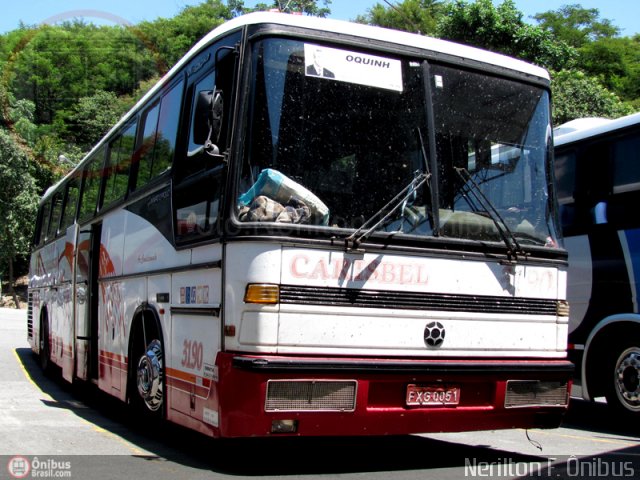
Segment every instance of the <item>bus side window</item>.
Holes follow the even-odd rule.
[[[576,177],[576,156],[575,152],[572,151],[556,155],[555,160],[556,169],[555,169],[557,192],[558,201],[560,205],[560,215],[563,228],[570,228],[575,221],[575,201],[574,197]]]
[[[191,104],[189,130],[189,141],[187,158],[183,159],[180,168],[180,176],[185,177],[206,169],[207,163],[207,154],[202,150],[203,144],[202,140],[198,134],[198,129],[206,128],[207,118],[200,118],[201,111],[197,108],[199,98],[208,93],[213,92],[215,81],[215,72],[211,71],[201,79],[190,89],[191,97]]]
[[[230,45],[234,45],[240,38],[234,35],[211,48],[209,58],[214,60],[213,68],[204,68],[188,87],[185,103],[188,110],[188,141],[184,152],[177,158],[174,173],[173,199],[175,239],[177,244],[186,244],[215,236],[219,233],[218,224],[222,190],[225,180],[226,169],[223,161],[230,135],[229,123],[232,116],[231,112],[234,84],[236,56]],[[217,150],[203,148],[207,138],[216,145]],[[208,99],[210,103],[202,108],[203,101]]]
[[[77,178],[74,178],[68,183],[66,200],[62,217],[61,227],[61,231],[66,230],[75,220],[77,208],[77,204],[79,195],[79,182]]]
[[[137,123],[136,121],[129,125],[111,142],[110,147],[106,175],[104,199],[103,204],[106,206],[116,201],[124,199],[128,191],[130,167],[135,143]]]
[[[101,178],[104,160],[104,147],[101,147],[85,168],[83,172],[83,185],[80,202],[78,218],[80,223],[91,219],[96,213],[99,207]]]
[[[151,170],[153,162],[153,158],[157,131],[157,125],[160,107],[159,102],[144,114],[143,119],[144,128],[143,133],[142,142],[136,154],[138,158],[138,171],[136,188],[139,188],[148,183],[151,177]]]
[[[208,153],[199,148],[198,135],[194,132],[199,128],[198,123],[207,120],[199,117],[197,106],[198,100],[202,93],[214,91],[215,71],[211,71],[198,81],[189,89],[191,108],[190,115],[188,152],[186,156],[182,157],[176,173],[178,181],[174,191],[176,239],[177,243],[184,243],[212,235],[215,230],[220,200],[221,168],[210,169],[215,165],[220,166],[220,162],[216,162]]]
[[[49,200],[41,206],[40,212],[39,223],[39,231],[37,232],[35,244],[38,245],[42,245],[46,240],[46,234],[47,234],[51,208],[51,201]]]
[[[171,167],[176,146],[182,99],[184,82],[181,80],[144,116],[144,132],[141,146],[137,154],[139,160],[138,173],[136,188],[141,188],[155,178],[168,171]]]
[[[640,135],[632,135],[618,140],[613,143],[612,161],[613,173],[613,187],[614,193],[630,191],[636,191],[640,185],[640,168],[637,167],[640,163]]]
[[[62,213],[63,191],[59,191],[54,194],[52,201],[52,209],[50,221],[48,228],[47,236],[47,240],[52,240],[57,236],[58,232],[58,228],[60,223],[60,218]]]

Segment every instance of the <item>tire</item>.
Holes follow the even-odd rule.
[[[609,358],[606,369],[607,378],[605,395],[607,400],[607,404],[616,412],[626,417],[632,417],[635,419],[640,419],[640,342],[625,342],[617,347]]]
[[[38,357],[41,370],[45,373],[50,373],[52,368],[51,355],[51,348],[50,344],[49,333],[48,320],[45,315],[41,318],[40,325],[39,348],[39,355]]]
[[[143,348],[139,348],[139,353],[135,361],[135,380],[133,393],[135,400],[134,404],[139,405],[141,409],[147,413],[162,415],[162,411],[164,404],[164,362],[162,344],[159,339],[153,339]]]

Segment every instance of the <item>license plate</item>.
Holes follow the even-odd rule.
[[[445,406],[458,405],[460,400],[460,388],[451,386],[425,386],[413,384],[408,384],[406,392],[406,406]]]

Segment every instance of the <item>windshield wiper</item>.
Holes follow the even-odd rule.
[[[428,181],[431,175],[430,173],[416,171],[413,180],[386,204],[376,212],[345,240],[345,246],[347,250],[354,250],[358,248],[362,241],[369,237],[378,227],[388,220],[395,211],[404,206],[409,199],[422,185]],[[370,227],[377,217],[381,216],[386,211],[388,212],[382,218]]]
[[[439,215],[438,208],[434,208],[437,202],[437,189],[431,184],[430,177],[432,176],[430,166],[431,165],[434,171],[437,167],[434,160],[433,164],[427,154],[425,145],[420,127],[418,127],[417,130],[418,137],[423,164],[423,168],[427,175],[428,186],[430,194],[430,205],[425,207],[430,221],[430,225],[434,236],[439,236]]]
[[[506,246],[509,254],[509,259],[517,260],[519,254],[525,255],[524,251],[521,247],[515,235],[508,226],[491,201],[482,191],[479,185],[473,178],[467,169],[462,167],[453,167],[465,184],[466,189],[474,196],[476,200],[488,215],[495,225],[499,234]],[[472,202],[468,204],[477,211]]]

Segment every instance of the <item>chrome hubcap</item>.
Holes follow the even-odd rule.
[[[156,411],[161,407],[163,399],[163,358],[161,345],[159,340],[153,340],[148,346],[145,353],[139,360],[137,370],[137,384],[138,392],[147,407],[152,411]]]
[[[620,355],[616,364],[615,377],[616,390],[618,397],[623,405],[627,408],[634,411],[640,411],[640,348],[633,347],[626,350]]]

